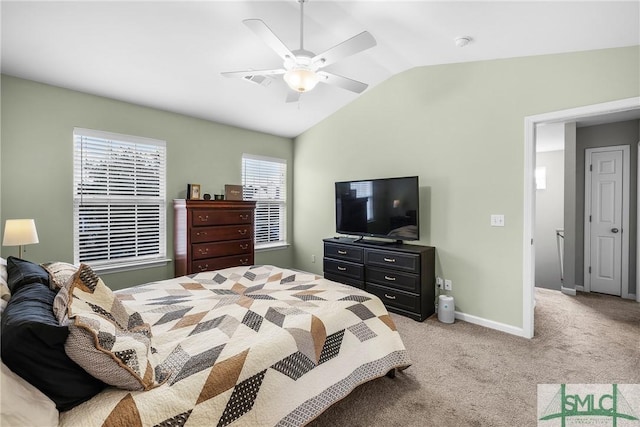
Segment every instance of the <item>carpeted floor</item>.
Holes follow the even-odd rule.
[[[580,293],[574,298],[553,290],[536,289],[535,337],[529,340],[457,320],[454,324],[442,324],[433,316],[421,324],[400,315],[392,315],[414,364],[393,379],[384,377],[362,385],[311,423],[309,427],[428,426],[537,426],[537,384],[620,383],[640,383],[640,303],[604,295]]]

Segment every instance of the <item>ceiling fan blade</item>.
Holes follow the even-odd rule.
[[[289,90],[285,101],[287,103],[291,103],[298,102],[300,98],[301,94],[302,93],[293,90]]]
[[[248,70],[244,71],[224,72],[220,73],[226,77],[248,77],[258,75],[282,75],[287,71],[284,69],[269,69],[267,70]]]
[[[331,85],[337,86],[342,88],[356,93],[360,93],[364,91],[369,85],[367,84],[331,73],[324,71],[320,71],[316,73],[323,78],[319,81]]]
[[[370,48],[377,44],[375,39],[368,31],[363,31],[363,32],[329,49],[322,53],[315,56],[311,62],[318,63],[321,67],[334,63],[343,58],[357,53]]]
[[[242,22],[257,35],[270,47],[283,59],[292,58],[295,56],[293,54],[285,45],[271,30],[261,19],[247,19]]]

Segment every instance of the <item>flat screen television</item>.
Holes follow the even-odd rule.
[[[348,235],[376,237],[391,239],[398,241],[419,239],[419,185],[417,176],[405,177],[335,182],[335,193],[336,233]]]

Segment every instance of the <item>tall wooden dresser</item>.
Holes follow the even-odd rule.
[[[175,273],[176,277],[184,275],[242,265],[252,265],[254,261],[254,218],[255,202],[243,201],[213,201],[176,199],[174,203],[174,253]]]

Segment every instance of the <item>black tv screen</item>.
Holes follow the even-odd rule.
[[[349,235],[379,237],[397,240],[419,240],[419,191],[418,176],[408,177],[335,182],[336,233]]]

